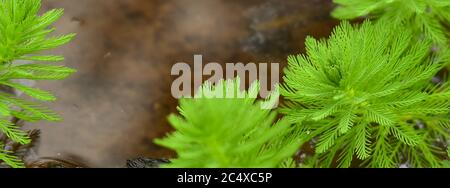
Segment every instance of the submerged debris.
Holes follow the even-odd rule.
[[[42,158],[38,160],[27,165],[30,168],[89,168],[85,165],[68,159],[46,158]]]
[[[128,168],[159,168],[161,165],[170,163],[170,161],[166,159],[161,159],[145,158],[139,157],[141,158],[131,159],[133,160],[128,160],[126,166]]]

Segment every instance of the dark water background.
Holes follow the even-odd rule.
[[[337,22],[328,16],[333,6],[330,0],[75,0],[43,0],[43,9],[64,8],[67,14],[56,24],[59,33],[74,32],[78,34],[77,40],[55,51],[66,56],[66,65],[77,69],[78,73],[66,80],[55,82],[37,82],[38,87],[52,91],[59,97],[59,101],[48,105],[64,117],[64,122],[58,123],[41,122],[36,124],[28,124],[26,128],[40,128],[43,132],[38,154],[42,157],[68,157],[83,161],[94,167],[122,167],[127,159],[141,156],[152,157],[171,157],[172,153],[153,144],[152,139],[163,136],[171,130],[166,120],[167,115],[176,112],[177,101],[170,94],[171,82],[177,78],[170,75],[172,64],[179,62],[193,62],[193,54],[202,54],[205,62],[234,63],[240,62],[271,63],[279,63],[285,65],[287,55],[300,53],[304,51],[303,43],[306,36],[326,37]]]

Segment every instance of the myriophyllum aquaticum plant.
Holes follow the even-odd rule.
[[[156,140],[157,144],[177,151],[178,157],[172,160],[170,164],[163,167],[192,168],[228,168],[232,167],[241,168],[282,167],[288,167],[293,164],[292,158],[300,146],[300,140],[296,138],[299,134],[290,124],[283,120],[278,121],[277,112],[269,110],[278,100],[278,94],[274,93],[265,101],[257,100],[259,89],[259,83],[253,84],[248,91],[240,91],[240,79],[221,81],[214,85],[208,82],[201,87],[194,98],[185,98],[180,100],[179,110],[181,115],[170,115],[169,121],[176,131],[165,138]]]
[[[398,167],[405,164],[411,167],[442,167],[445,157],[450,125],[450,93],[448,82],[435,84],[431,80],[443,66],[443,62],[447,61],[449,56],[432,56],[430,52],[433,41],[428,38],[416,39],[413,31],[404,29],[405,25],[393,24],[381,20],[375,23],[369,22],[353,26],[346,21],[336,28],[329,39],[319,40],[309,37],[306,41],[306,54],[289,57],[283,84],[280,91],[287,101],[282,111],[291,122],[296,123],[299,129],[307,130],[307,134],[301,137],[311,141],[316,153],[312,156],[313,167],[350,167],[356,165],[363,167]],[[373,1],[351,1],[368,3]]]
[[[67,43],[73,39],[75,35],[73,34],[58,36],[48,36],[56,29],[49,27],[63,15],[63,9],[57,9],[51,10],[41,15],[37,15],[42,5],[40,0],[0,0],[0,84],[18,90],[39,101],[54,101],[56,98],[51,93],[35,88],[20,84],[16,80],[24,79],[33,80],[60,80],[65,78],[75,72],[75,70],[62,66],[47,64],[44,62],[59,62],[64,60],[63,56],[55,55],[42,55],[42,51],[53,49]],[[17,125],[11,124],[10,118],[15,117],[30,122],[34,122],[42,120],[53,121],[62,120],[56,113],[41,105],[35,102],[27,101],[5,92],[0,92],[0,134],[6,135],[10,139],[20,144],[25,145],[31,142],[27,132],[20,130]],[[24,167],[23,162],[12,153],[4,149],[4,143],[0,143],[0,162],[3,162],[12,167]],[[24,60],[30,63],[15,63],[20,60]]]

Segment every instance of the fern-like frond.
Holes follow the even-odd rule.
[[[14,111],[12,108],[11,110],[14,116],[29,121],[43,120],[54,121],[59,121],[62,119],[56,113],[51,110],[36,103],[31,102],[11,96],[7,94],[4,94],[0,93],[0,101],[9,105],[18,107],[22,110],[20,111]]]
[[[390,127],[391,133],[393,135],[399,140],[403,142],[403,143],[413,147],[419,144],[420,141],[419,140],[420,138],[417,131],[410,125],[403,123],[398,123]]]
[[[370,160],[367,165],[368,166],[374,168],[389,168],[398,167],[399,163],[397,165],[394,159],[398,154],[398,150],[394,150],[397,148],[392,146],[392,143],[390,143],[389,131],[388,127],[381,126],[374,130],[376,138],[376,142],[373,146],[373,154],[370,158]]]
[[[0,80],[13,79],[21,79],[42,80],[61,80],[66,78],[76,72],[75,70],[67,67],[51,65],[39,64],[24,64],[26,65],[21,65],[9,67],[1,77],[0,75]]]
[[[55,96],[54,96],[50,93],[49,92],[34,88],[20,84],[12,82],[4,81],[0,81],[0,84],[4,85],[9,86],[23,92],[33,98],[44,101],[52,101],[56,100]]]
[[[15,125],[13,124],[9,121],[4,119],[0,119],[0,132],[4,133],[7,136],[12,140],[15,142],[25,145],[30,143],[31,141],[27,133],[21,130]]]
[[[368,124],[362,123],[355,129],[356,134],[355,138],[355,142],[356,146],[355,147],[356,152],[355,152],[360,160],[364,160],[370,157],[371,155],[371,147],[370,149],[371,143],[371,136],[369,131],[370,127],[368,127]]]

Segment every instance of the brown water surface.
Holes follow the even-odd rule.
[[[171,82],[176,78],[170,76],[171,66],[177,62],[193,62],[193,54],[203,54],[205,62],[235,63],[240,62],[251,62],[284,63],[287,55],[303,52],[303,43],[306,36],[326,37],[337,22],[328,16],[333,4],[328,0],[145,0],[43,0],[45,10],[52,8],[65,8],[66,14],[56,25],[59,33],[74,32],[78,34],[77,40],[55,51],[66,56],[66,65],[77,69],[78,73],[66,80],[55,82],[37,82],[40,88],[51,90],[59,97],[58,101],[48,105],[64,117],[64,122],[56,123],[43,122],[26,125],[30,128],[40,128],[43,133],[38,155],[44,157],[60,157],[71,156],[82,160],[94,167],[120,167],[125,165],[126,159],[142,156],[153,157],[170,157],[172,153],[153,144],[151,140],[165,135],[171,129],[166,120],[167,115],[176,111],[177,101],[171,97],[170,90]]]

